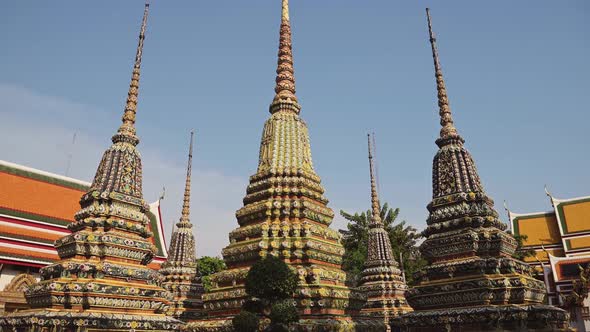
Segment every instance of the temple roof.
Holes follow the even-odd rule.
[[[525,248],[536,250],[538,259],[545,262],[549,261],[548,253],[556,257],[569,256],[578,256],[590,253],[590,196],[565,199],[556,198],[547,191],[553,210],[544,212],[524,213],[516,213],[507,209],[510,225],[515,235],[526,235],[527,239],[523,243]],[[528,258],[532,260],[536,258]]]
[[[520,214],[509,212],[510,224],[513,233],[518,235],[525,234],[532,234],[533,231],[535,236],[529,237],[526,241],[526,245],[541,245],[560,244],[561,237],[555,213],[551,211],[546,212],[539,212],[523,214]]]
[[[0,226],[0,262],[4,262],[17,265],[44,266],[58,259],[57,253],[52,242],[72,232],[67,229],[67,225],[74,221],[74,215],[80,207],[79,202],[80,198],[90,187],[91,183],[0,160]],[[157,247],[157,254],[151,267],[158,267],[165,259],[167,255],[160,210],[160,200],[150,204],[148,215],[150,221],[149,228],[154,234],[150,241]]]
[[[549,263],[551,267],[551,274],[554,282],[558,282],[576,280],[580,280],[580,267],[584,268],[586,266],[590,263],[590,255],[567,257],[557,257],[549,254]]]
[[[590,196],[565,199],[559,199],[549,195],[550,198],[555,211],[556,216],[561,232],[565,235],[573,235],[585,233],[590,233]]]

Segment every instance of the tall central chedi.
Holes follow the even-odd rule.
[[[229,234],[230,243],[222,252],[228,269],[213,276],[214,289],[204,295],[205,309],[209,313],[210,324],[227,324],[230,318],[240,312],[242,304],[246,298],[244,281],[249,269],[257,260],[268,255],[279,257],[295,269],[300,278],[295,300],[301,314],[301,325],[325,326],[330,325],[338,326],[352,324],[345,311],[349,306],[350,289],[345,286],[346,273],[340,268],[344,251],[338,232],[330,228],[334,213],[327,205],[328,201],[324,196],[324,190],[313,167],[307,126],[299,115],[301,107],[295,94],[295,86],[288,1],[283,0],[275,94],[269,110],[271,115],[264,126],[260,148],[258,170],[250,179],[243,207],[236,212],[239,227]]]
[[[81,209],[75,214],[75,221],[67,226],[73,233],[56,240],[55,244],[60,260],[40,270],[41,281],[26,291],[26,299],[32,309],[14,314],[3,319],[4,331],[66,332],[105,331],[176,331],[182,323],[165,315],[169,302],[169,293],[161,287],[162,275],[146,266],[152,259],[156,248],[147,240],[152,236],[148,228],[149,219],[146,214],[149,208],[143,198],[142,187],[142,166],[140,154],[136,147],[139,142],[135,125],[143,44],[149,5],[146,4],[128,96],[121,125],[112,139],[113,144],[104,152],[90,189],[80,200]]]
[[[507,331],[549,331],[562,330],[565,326],[566,314],[563,310],[542,304],[545,293],[544,283],[532,277],[533,269],[525,263],[512,257],[517,246],[516,240],[503,230],[507,227],[499,220],[492,201],[485,192],[471,155],[464,146],[464,140],[454,126],[429,14],[427,9],[428,23],[437,84],[440,121],[442,128],[436,143],[439,148],[433,162],[433,200],[428,206],[427,228],[422,232],[426,239],[419,249],[430,264],[414,276],[418,282],[405,296],[415,311],[405,315],[396,322],[409,331],[480,331],[489,329]]]

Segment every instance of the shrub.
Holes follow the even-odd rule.
[[[247,311],[243,311],[232,319],[232,325],[236,332],[252,332],[258,330],[259,323],[259,319],[257,315],[253,313]]]
[[[287,299],[289,300],[285,300],[278,302],[274,303],[271,308],[270,317],[272,324],[284,324],[288,325],[290,323],[298,321],[299,318],[297,309],[294,304],[292,299]]]
[[[291,298],[297,287],[298,279],[296,273],[292,271],[286,263],[280,259],[273,256],[268,256],[264,259],[260,260],[253,265],[248,273],[245,284],[246,291],[248,295],[272,302],[289,298]]]
[[[263,302],[259,299],[249,299],[244,302],[242,306],[242,310],[243,310],[258,314],[262,314],[265,308],[265,306]]]

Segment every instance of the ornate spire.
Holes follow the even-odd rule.
[[[371,266],[383,264],[389,264],[397,266],[392,252],[391,243],[387,232],[384,230],[382,220],[380,214],[380,205],[375,176],[375,169],[373,159],[373,154],[370,134],[367,135],[368,143],[368,152],[370,171],[371,193],[372,212],[371,213],[371,230],[369,231],[368,256],[366,263],[367,266]]]
[[[128,142],[134,145],[138,144],[139,140],[136,135],[135,122],[139,88],[140,72],[145,34],[149,9],[149,3],[146,2],[140,30],[139,38],[132,75],[127,98],[124,114],[122,118],[122,124],[112,139],[114,143],[124,141]]]
[[[371,140],[371,135],[367,133],[368,143],[368,154],[370,170],[371,191],[372,211],[372,223],[377,224],[381,224],[382,222],[380,214],[380,205],[377,188],[375,177],[375,169],[373,160]]]
[[[270,112],[274,113],[280,110],[291,110],[298,114],[301,108],[297,101],[295,84],[292,49],[292,38],[289,14],[289,7],[288,0],[282,0],[282,9],[279,46],[276,82],[275,91],[275,96],[270,107]]]
[[[455,128],[449,103],[445,84],[439,59],[436,43],[436,39],[433,33],[429,8],[426,8],[427,19],[428,23],[429,33],[435,70],[435,74],[437,86],[439,111],[441,128],[440,133],[440,137],[437,141],[437,144],[443,145],[450,139],[458,139],[462,142],[462,139]]]
[[[9,330],[46,331],[86,331],[90,330],[117,331],[124,329],[175,331],[180,329],[182,323],[165,314],[170,305],[170,293],[162,287],[164,279],[154,268],[158,265],[147,266],[158,251],[150,239],[154,235],[149,228],[150,220],[148,216],[149,206],[142,197],[142,165],[141,156],[136,146],[138,142],[134,127],[140,63],[148,10],[146,3],[141,29],[140,40],[129,95],[122,126],[113,137],[113,144],[104,152],[91,186],[80,200],[80,209],[74,216],[75,221],[68,224],[68,228],[72,233],[55,240],[54,245],[60,259],[39,271],[41,281],[26,294],[28,303],[32,310],[23,312],[18,326]]]
[[[193,226],[190,221],[190,197],[193,142],[194,132],[191,131],[184,196],[181,216],[179,221],[173,231],[171,238],[167,261],[162,264],[159,272],[164,276],[164,288],[170,291],[173,297],[173,304],[168,312],[168,314],[178,319],[185,320],[191,320],[202,317],[204,313],[202,310],[202,295],[204,291],[198,273],[195,245],[195,238],[192,229]]]
[[[169,254],[167,263],[163,265],[163,268],[168,266],[168,263],[194,263],[196,258],[195,253],[195,240],[192,231],[193,224],[190,221],[190,198],[191,180],[192,162],[193,142],[194,132],[191,130],[191,140],[190,140],[185,187],[182,210],[180,219],[176,226],[177,227],[172,233]]]
[[[566,312],[554,307],[542,305],[545,294],[543,282],[533,278],[533,270],[527,263],[513,258],[518,242],[505,231],[506,226],[499,218],[492,199],[488,197],[482,185],[473,159],[453,125],[439,62],[428,8],[427,15],[436,75],[442,128],[440,137],[436,142],[439,148],[433,160],[433,198],[427,207],[429,214],[426,228],[422,233],[425,239],[420,246],[420,252],[428,264],[414,275],[414,287],[405,294],[409,303],[417,313],[405,315],[398,320],[400,327],[418,330],[462,330],[477,331],[485,329],[511,330],[550,330],[561,331],[565,323]],[[502,319],[497,320],[491,325],[487,323],[492,312],[501,313]],[[551,322],[544,321],[539,317],[552,317]]]
[[[190,197],[191,183],[192,161],[193,143],[194,131],[191,131],[191,136],[189,148],[188,162],[187,167],[187,171],[184,196],[181,216],[179,224],[181,224],[184,226],[188,224],[191,228],[190,221]]]
[[[373,157],[374,143],[370,140],[372,135],[368,134],[368,155],[370,171],[372,213],[370,228],[368,232],[367,249],[367,258],[365,262],[360,281],[360,290],[366,295],[366,301],[360,312],[361,317],[374,319],[381,318],[386,328],[382,331],[390,331],[389,324],[389,318],[411,311],[404,296],[407,287],[404,280],[403,273],[394,257],[388,232],[384,229],[380,213],[380,206],[376,181],[376,175]]]

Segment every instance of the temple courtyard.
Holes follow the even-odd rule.
[[[376,25],[372,20],[342,23],[334,7],[321,20],[328,34],[303,27],[314,19],[311,9],[306,17],[293,14],[312,5],[293,0],[275,0],[252,8],[272,11],[275,26],[263,26],[278,38],[274,83],[266,79],[270,97],[268,109],[252,112],[244,107],[242,91],[251,87],[238,83],[251,58],[247,47],[239,24],[228,18],[227,40],[219,45],[219,59],[197,59],[183,65],[182,77],[202,60],[222,73],[190,92],[190,106],[180,106],[186,84],[180,79],[150,74],[152,56],[170,57],[165,67],[175,62],[175,53],[163,45],[176,39],[187,45],[198,41],[161,37],[168,28],[152,29],[151,18],[162,21],[173,5],[162,2],[125,4],[137,11],[132,20],[139,28],[126,97],[122,111],[108,113],[90,109],[70,113],[62,120],[101,134],[102,140],[90,167],[75,166],[76,154],[95,154],[86,134],[74,134],[64,173],[55,172],[48,157],[34,164],[13,157],[32,142],[34,155],[58,154],[44,149],[43,129],[16,141],[8,128],[1,134],[10,143],[0,156],[0,330],[6,332],[205,331],[390,331],[590,331],[590,200],[587,143],[587,121],[572,121],[579,115],[530,117],[511,110],[512,118],[495,120],[496,113],[451,108],[451,100],[469,99],[478,82],[460,83],[461,73],[449,81],[441,63],[469,63],[468,54],[442,52],[461,42],[448,33],[436,34],[438,21],[448,30],[460,16],[437,15],[439,10],[408,11],[404,18],[421,28],[420,49],[411,58],[428,60],[428,108],[420,129],[412,129],[411,115],[393,107],[375,112],[369,100],[356,104],[347,91],[323,85],[323,92],[306,99],[307,89],[318,89],[303,69],[296,90],[294,35],[328,47],[330,56],[309,56],[303,63],[340,84],[349,80],[375,86],[366,90],[412,89],[412,84],[386,71],[386,64],[375,74],[384,80],[358,78],[344,64],[358,56],[343,50],[355,41],[353,33],[340,40],[338,24]],[[562,169],[551,168],[549,159],[565,158],[568,147],[580,142],[562,135],[558,150],[543,150],[542,159],[534,159],[533,148],[525,148],[530,165],[501,159],[497,151],[508,154],[511,146],[496,150],[493,140],[521,141],[545,139],[550,131],[486,132],[495,121],[513,122],[527,118],[522,128],[539,120],[585,139],[570,163],[555,161]],[[213,151],[233,171],[250,162],[251,174],[239,187],[238,201],[218,172],[202,172],[207,144],[221,144],[225,138],[235,142]],[[398,208],[389,207],[390,175],[430,197],[418,203],[426,220],[407,223],[404,204],[393,201]],[[539,182],[544,203],[519,197],[525,180],[509,183],[491,170],[509,164],[504,174],[523,172],[560,182],[554,188],[568,194],[554,194],[553,187]],[[327,148],[341,156],[335,164],[324,154],[312,154],[310,134],[346,125],[350,120],[357,130],[317,135],[338,144]],[[184,138],[163,152],[182,157],[182,169],[171,178],[163,169],[173,161],[151,157],[151,144],[173,141],[175,131]],[[390,62],[406,62],[406,46],[392,39],[370,48],[355,47],[363,52],[385,52],[390,43],[403,50]],[[357,206],[335,212],[328,198],[344,194],[331,188],[345,189]],[[219,87],[224,88],[216,103],[229,103],[223,116],[213,105],[193,107]],[[406,174],[392,167],[416,154],[427,161]],[[257,140],[255,149],[234,150],[230,159],[224,157],[229,146],[239,147],[247,139]],[[504,204],[495,204],[490,193],[511,192]],[[172,192],[153,188],[155,178],[159,184],[180,183]],[[1,108],[7,122],[24,113]],[[152,81],[167,80],[172,90],[153,88]],[[84,180],[68,172],[81,168],[93,177]],[[80,72],[79,85],[93,85],[93,78]],[[211,129],[206,116],[219,117],[220,129]],[[567,57],[546,59],[537,54],[548,68],[552,61],[568,63]],[[68,18],[90,22],[95,15],[82,13]],[[194,213],[195,205],[207,206],[214,214]],[[356,111],[343,109],[323,110],[349,102]],[[354,112],[371,128],[346,118]],[[79,32],[70,29],[71,44],[87,45],[73,36]],[[223,140],[210,139],[209,132],[225,132]],[[14,89],[4,95],[0,81],[0,99],[18,95]],[[89,55],[83,67],[92,68],[97,59]],[[527,212],[535,203],[545,207],[543,212]],[[488,58],[481,57],[478,70],[484,72]],[[413,183],[413,170],[427,180]],[[503,97],[488,88],[485,92],[495,100]],[[398,92],[380,97],[387,105]],[[227,202],[233,207],[229,214],[219,206]],[[512,40],[498,38],[510,51]],[[476,124],[461,120],[473,113]],[[43,52],[32,52],[27,58],[44,57]],[[339,180],[321,180],[320,172]],[[590,71],[585,60],[578,73]],[[211,10],[218,22],[224,14]],[[410,190],[395,195],[414,197]],[[40,103],[42,109],[60,102]],[[541,100],[542,90],[530,93]],[[157,164],[161,171],[146,172]],[[514,77],[527,76],[515,69]],[[114,9],[111,19],[122,16]],[[563,188],[562,181],[576,189]],[[567,96],[556,91],[555,98]]]

